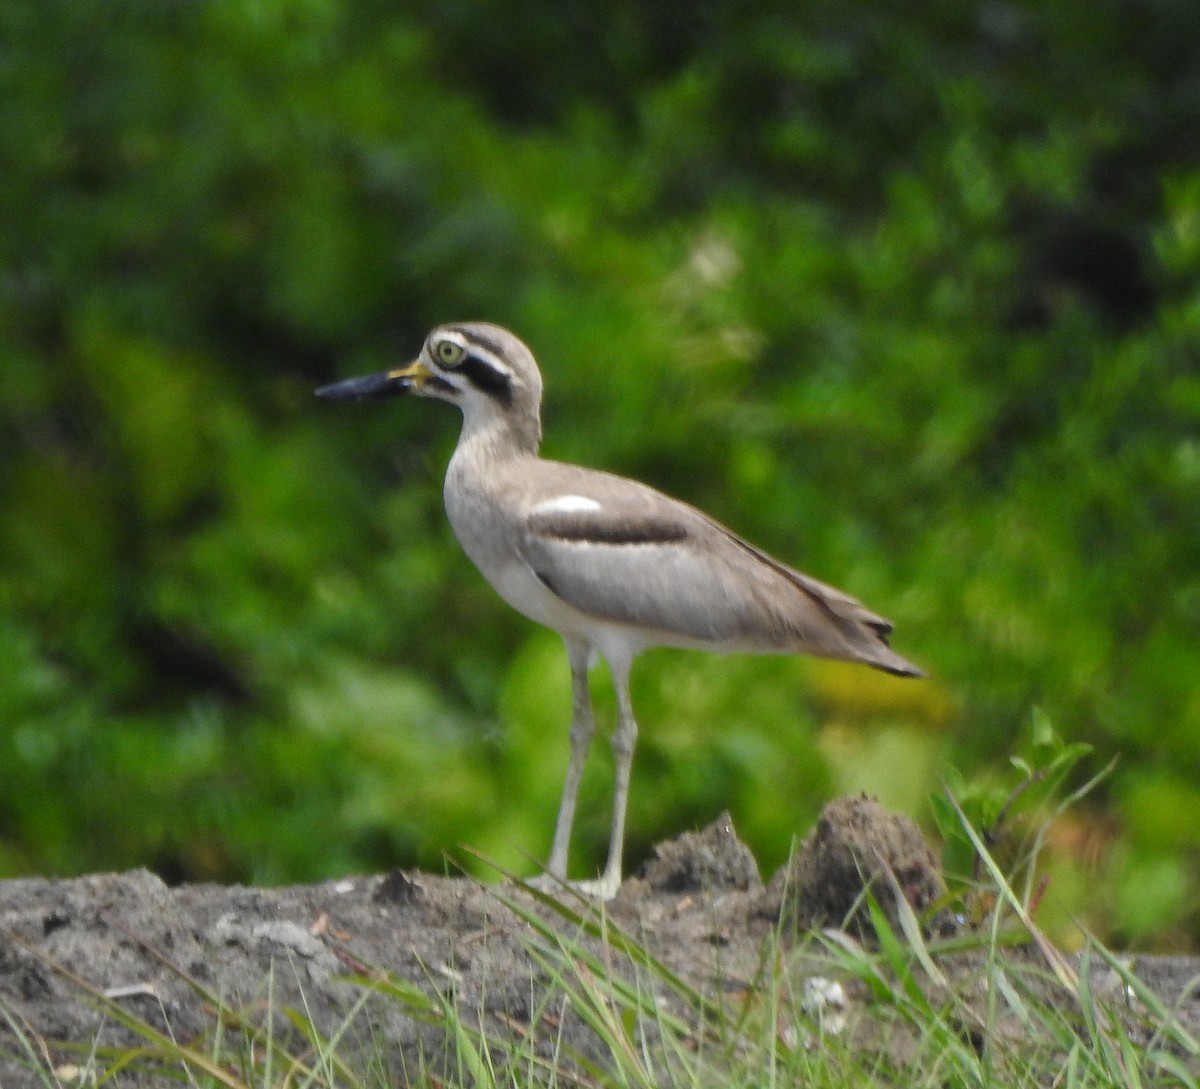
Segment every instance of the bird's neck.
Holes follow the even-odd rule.
[[[454,457],[485,465],[529,457],[536,457],[540,441],[540,424],[536,416],[531,419],[492,416],[477,418],[464,414],[463,424]]]

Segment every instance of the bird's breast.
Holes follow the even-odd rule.
[[[586,620],[578,611],[556,596],[521,557],[519,550],[521,527],[519,512],[509,509],[500,497],[455,474],[453,464],[447,476],[444,498],[448,519],[462,549],[504,601],[526,617],[561,633],[582,635],[581,626]]]

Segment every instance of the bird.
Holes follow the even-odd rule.
[[[892,625],[848,594],[785,565],[692,506],[633,479],[540,457],[542,377],[531,349],[511,331],[486,321],[443,324],[429,332],[416,359],[405,366],[322,386],[315,395],[325,401],[368,401],[406,394],[452,403],[462,411],[461,431],[444,478],[444,504],[451,528],[463,550],[503,600],[524,616],[558,633],[566,646],[572,689],[569,759],[544,880],[565,883],[578,790],[595,730],[588,671],[600,658],[606,662],[616,694],[617,722],[611,738],[615,775],[607,860],[598,879],[570,885],[603,901],[614,897],[621,883],[627,800],[638,728],[628,688],[631,664],[642,651],[661,646],[728,652],[807,655],[855,662],[906,678],[926,675],[888,645]]]

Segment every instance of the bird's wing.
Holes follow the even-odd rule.
[[[568,493],[540,502],[527,514],[522,549],[524,558],[544,584],[565,601],[584,612],[611,621],[642,626],[695,639],[719,639],[723,636],[721,612],[714,608],[707,585],[710,581],[694,549],[697,522],[688,509],[639,486],[619,487],[612,481],[591,479],[587,488],[575,487]]]
[[[631,624],[688,641],[748,649],[802,652],[861,661],[897,672],[916,673],[916,669],[885,646],[889,623],[843,593],[782,564],[735,535],[698,510],[633,481],[572,466],[554,466],[525,513],[521,549],[524,560],[551,591],[582,612],[618,623]]]

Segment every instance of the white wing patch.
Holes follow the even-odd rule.
[[[600,511],[603,507],[597,500],[574,494],[566,494],[542,502],[533,509],[533,514],[568,513],[588,513]]]

